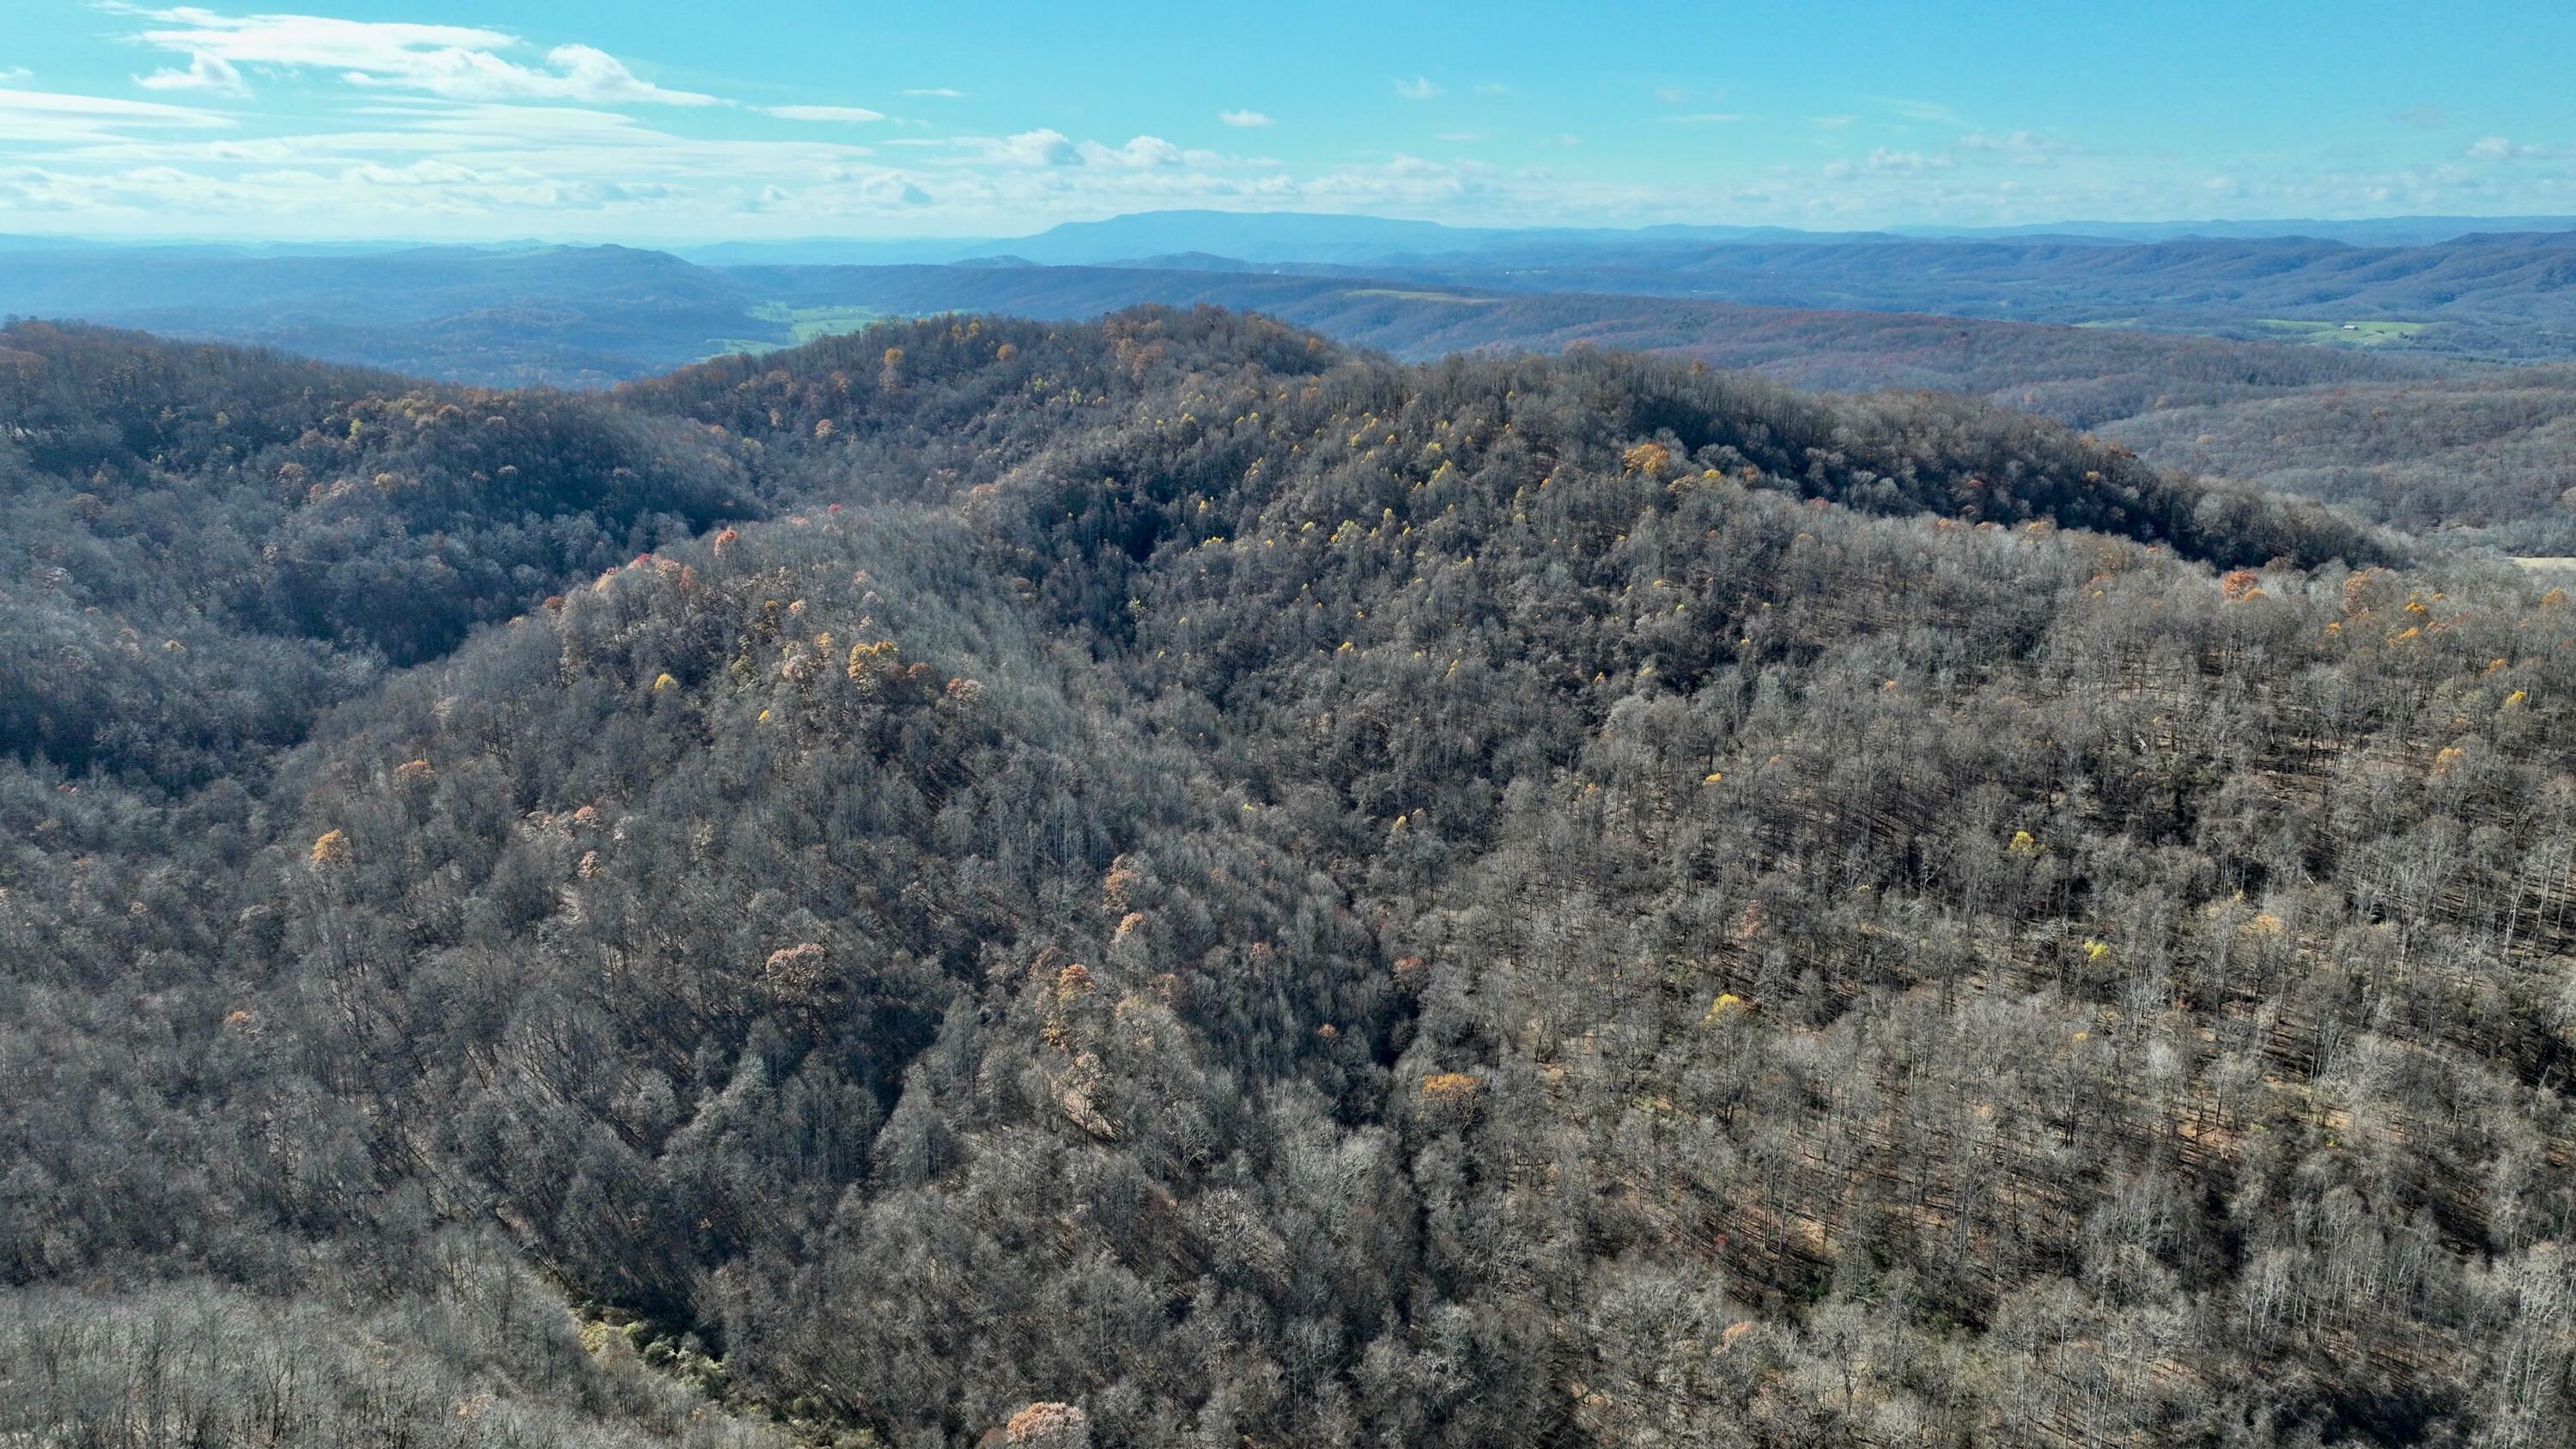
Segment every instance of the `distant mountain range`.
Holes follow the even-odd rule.
[[[323,359],[487,385],[603,385],[684,364],[737,342],[784,343],[788,329],[753,315],[758,299],[725,275],[662,252],[606,247],[513,249],[445,247],[337,256],[253,255],[217,249],[96,247],[7,253],[0,260],[0,315],[78,318],[176,335],[264,345]]]
[[[1924,387],[1994,395],[2089,426],[2174,393],[2178,358],[2193,358],[2182,394],[2209,402],[2322,382],[2419,376],[2445,359],[2401,356],[2411,338],[2374,348],[2284,345],[2294,337],[2218,342],[2124,327],[2049,327],[1907,310],[1905,276],[1929,278],[1965,313],[2011,293],[2011,257],[2093,278],[2125,275],[2113,264],[2153,249],[1889,241],[1864,244],[1664,244],[1661,267],[1605,264],[1563,279],[1602,285],[1558,290],[1520,266],[1478,268],[1450,256],[1408,268],[1273,267],[1197,252],[1136,266],[1044,265],[1012,255],[946,265],[707,267],[658,251],[611,247],[497,251],[442,247],[356,257],[259,257],[165,249],[11,253],[0,269],[0,315],[78,318],[181,336],[261,344],[320,358],[481,385],[608,385],[718,353],[778,346],[885,318],[967,310],[1074,321],[1144,302],[1256,310],[1410,360],[1463,351],[1561,351],[1576,344],[1683,353],[1719,366],[1761,368],[1815,387]],[[2041,276],[2021,289],[2063,316],[2074,284]],[[1872,274],[1857,253],[1886,257],[1885,283],[1863,296],[1855,282]],[[1729,293],[1807,303],[1794,309],[1727,301]],[[1953,254],[1964,266],[1946,275],[1925,259]],[[2226,258],[2209,257],[2203,269],[2232,276]],[[2174,247],[2326,246],[2224,243]]]
[[[1929,389],[1966,393],[2132,440],[2152,458],[2368,505],[2410,527],[2507,529],[2516,552],[2576,551],[2576,512],[2558,506],[2557,459],[2576,373],[2497,366],[2576,360],[2576,232],[2480,232],[2425,245],[2373,246],[2313,237],[1804,237],[1711,228],[1483,231],[1385,219],[1164,213],[982,243],[744,245],[679,254],[628,247],[434,247],[318,255],[220,247],[17,246],[0,239],[0,315],[77,318],[197,339],[254,343],[318,358],[480,386],[606,387],[723,353],[768,350],[901,317],[968,311],[1076,322],[1143,303],[1254,310],[1402,360],[1585,347],[1662,352],[1832,390]],[[2322,440],[2292,461],[2270,455],[2261,440],[2284,428]],[[854,245],[879,263],[753,262],[763,256],[811,257]],[[2344,397],[2371,388],[2365,429]],[[2325,448],[2360,428],[2367,446]],[[2419,414],[2439,436],[2405,437]],[[1115,265],[1079,259],[1127,252]]]
[[[2402,218],[2357,222],[2073,223],[2009,234],[1806,233],[1745,226],[1481,229],[1376,217],[1169,211],[1063,225],[1011,240],[742,242],[667,251],[516,243],[485,247],[301,249],[205,245],[137,247],[0,237],[0,314],[75,316],[485,383],[596,385],[655,372],[712,352],[791,343],[907,296],[936,311],[1003,296],[1045,316],[1087,316],[1135,301],[1184,295],[1255,307],[1280,289],[1251,285],[1259,276],[1307,277],[1300,299],[1342,288],[1396,310],[1415,293],[1597,294],[1838,311],[1902,312],[2295,342],[2509,361],[2576,358],[2576,218]],[[860,276],[876,267],[951,268],[975,277]],[[1650,332],[1670,311],[1662,305],[1624,304]],[[1478,346],[1545,345],[1483,327]]]
[[[2364,247],[2420,247],[2481,233],[2576,231],[2576,216],[2478,217],[2435,216],[2342,220],[2115,222],[2075,221],[2003,228],[1901,227],[1875,231],[1820,232],[1772,226],[1660,225],[1641,228],[1479,228],[1367,216],[1172,210],[1064,224],[1024,237],[884,241],[823,238],[674,247],[674,253],[706,265],[943,264],[999,254],[1048,265],[1095,265],[1194,253],[1247,263],[1367,266],[1428,256],[1527,251],[1617,252],[1691,244],[1863,244],[1926,240],[2036,239],[2109,245],[2200,239],[2242,240],[2293,237]]]

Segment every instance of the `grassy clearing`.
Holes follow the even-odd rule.
[[[2378,320],[2359,320],[2343,322],[2290,319],[2257,318],[2253,324],[2274,331],[2299,335],[2302,340],[2364,346],[2380,345],[2414,336],[2433,324]]]
[[[757,320],[786,325],[791,340],[785,343],[769,339],[721,338],[709,340],[709,357],[737,354],[760,354],[829,337],[858,331],[892,315],[869,307],[850,306],[797,308],[774,301],[752,307],[750,315]]]
[[[787,323],[794,341],[801,344],[823,337],[858,331],[889,315],[874,308],[850,306],[794,308],[781,303],[766,303],[754,308],[753,315],[761,320]]]
[[[1506,299],[1495,297],[1475,297],[1430,291],[1403,290],[1384,288],[1351,289],[1346,295],[1357,297],[1386,297],[1407,300],[1448,302],[1473,305],[1492,304]]]

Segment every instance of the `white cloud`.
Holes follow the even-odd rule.
[[[1963,124],[1963,118],[1949,104],[1901,98],[1887,98],[1883,103],[1896,114],[1911,120],[1951,124]]]
[[[1130,140],[1125,146],[1113,149],[1095,142],[1085,142],[1078,148],[1084,162],[1093,165],[1135,168],[1178,167],[1187,159],[1182,150],[1170,142],[1157,137],[1140,135]]]
[[[881,121],[887,118],[883,113],[866,108],[824,105],[779,105],[765,108],[767,114],[783,119],[801,121],[849,123],[863,123]]]
[[[897,139],[886,143],[891,146],[952,153],[939,164],[983,165],[1022,170],[1078,170],[1144,172],[1185,168],[1265,167],[1276,164],[1262,159],[1227,158],[1206,150],[1184,149],[1160,137],[1141,134],[1116,147],[1093,140],[1077,141],[1049,127],[998,138],[969,136],[940,139]]]
[[[237,72],[238,67],[333,70],[351,84],[421,91],[460,100],[555,100],[588,103],[649,103],[694,106],[719,104],[715,96],[663,88],[634,75],[623,62],[589,45],[565,44],[545,52],[542,65],[524,65],[501,54],[525,46],[515,35],[474,27],[355,21],[319,16],[272,14],[229,16],[193,6],[129,12],[155,24],[134,37],[142,43],[191,58],[189,72],[163,71],[169,87],[192,83],[178,77]]]
[[[1426,77],[1418,76],[1409,80],[1400,79],[1394,83],[1395,94],[1404,100],[1427,101],[1443,95],[1443,88]]]
[[[1927,155],[1917,152],[1892,150],[1885,147],[1874,148],[1862,165],[1869,171],[1877,173],[1915,174],[1927,171],[1948,169],[1956,163],[1947,155]]]
[[[1246,109],[1231,109],[1218,112],[1218,118],[1225,126],[1237,128],[1266,128],[1274,124],[1271,117],[1262,112]]]
[[[1742,113],[1702,112],[1671,115],[1660,118],[1667,123],[1698,124],[1728,124],[1748,119]]]
[[[1857,97],[1861,117],[1794,115],[1782,155],[1714,157],[1739,173],[1600,180],[1568,150],[1508,173],[1471,159],[1492,136],[1434,105],[1435,154],[1338,165],[1191,149],[1149,134],[1116,143],[1048,127],[968,137],[850,105],[743,106],[786,123],[745,136],[648,103],[731,104],[658,87],[599,49],[532,45],[498,29],[106,6],[152,37],[146,100],[44,94],[0,84],[0,211],[91,232],[233,235],[589,236],[1014,235],[1059,221],[1150,209],[1373,211],[1487,224],[1633,224],[1713,218],[1841,228],[1905,221],[2000,224],[2085,215],[2139,218],[2162,215],[2318,215],[2576,211],[2576,151],[2460,132],[2441,142],[2448,156],[2403,170],[2314,158],[2092,154],[2043,134],[1930,124],[1940,105]],[[1678,103],[1710,110],[1652,119],[1720,125],[1725,97],[1702,85]],[[294,101],[253,110],[219,102],[246,89],[287,96],[282,80],[301,77]],[[1393,84],[1423,100],[1461,95],[1419,75]],[[1532,131],[1532,147],[1575,148],[1577,136]],[[877,151],[842,141],[875,117]],[[1248,132],[1258,112],[1226,110],[1217,119]]]
[[[964,93],[955,89],[940,87],[942,88],[922,88],[906,89],[899,93],[907,97],[951,99],[964,98]]]
[[[0,67],[0,82],[13,81],[27,79],[32,76],[32,72],[24,67]]]
[[[251,92],[233,64],[217,56],[201,52],[191,55],[189,66],[184,70],[164,67],[148,75],[135,77],[136,84],[145,88],[160,91],[197,91],[246,99]]]
[[[1960,138],[1958,145],[1964,149],[1996,155],[2017,165],[2045,166],[2054,164],[2057,157],[2075,150],[2071,146],[2038,136],[2026,129],[2002,133],[1972,132]]]
[[[963,143],[977,148],[985,159],[1002,164],[1029,167],[1056,167],[1081,165],[1084,159],[1082,150],[1061,132],[1047,127],[1011,135],[999,141],[979,140]]]
[[[2504,137],[2491,135],[2480,139],[2467,148],[2466,154],[2470,159],[2484,160],[2522,159],[2550,156],[2557,153],[2550,147],[2527,143],[2515,143]]]
[[[128,132],[217,129],[232,126],[231,118],[195,107],[98,97],[0,88],[0,142],[115,142]]]

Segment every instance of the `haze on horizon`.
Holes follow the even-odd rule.
[[[2012,4],[1633,6],[1573,23],[1555,6],[1446,4],[1237,13],[1158,3],[1100,13],[1017,3],[851,9],[810,0],[729,10],[575,0],[496,8],[443,0],[343,0],[293,12],[87,0],[16,0],[13,33],[0,40],[0,233],[143,237],[633,240],[1007,236],[1123,213],[1177,208],[1377,214],[1469,225],[1714,223],[1837,229],[2230,218],[2576,213],[2576,108],[2554,63],[2576,43],[2576,11],[2502,4],[2442,14],[2402,4],[2282,4],[2255,15],[2200,0],[2141,16]]]

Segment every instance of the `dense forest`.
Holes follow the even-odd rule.
[[[2353,384],[2182,406],[2108,423],[2102,432],[2160,462],[2324,499],[2410,531],[2445,534],[2523,555],[2576,556],[2576,369],[2554,365],[2463,378]]]
[[[42,1443],[944,1445],[2558,1446],[2576,1436],[2576,1126],[2565,1091],[2576,1048],[2576,609],[2544,580],[2283,496],[2157,469],[2115,442],[1954,396],[1818,397],[1698,363],[1593,352],[1404,365],[1232,311],[1140,309],[1084,324],[941,317],[693,367],[601,395],[479,391],[76,327],[0,330],[0,496],[11,510],[0,703],[0,1432]]]

